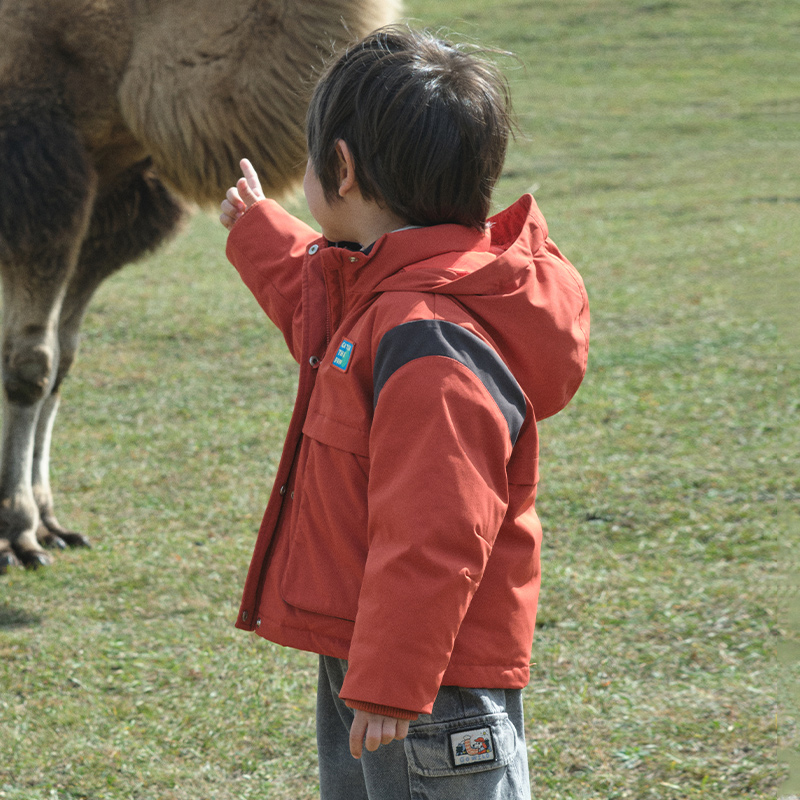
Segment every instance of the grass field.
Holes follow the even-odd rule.
[[[408,16],[514,52],[519,60],[505,59],[521,125],[497,197],[498,208],[533,190],[556,241],[585,277],[592,304],[592,349],[587,380],[568,410],[541,425],[543,475],[538,506],[545,526],[542,598],[526,705],[533,796],[540,800],[775,798],[788,773],[775,751],[798,749],[798,593],[791,585],[797,528],[798,378],[789,308],[796,305],[800,188],[797,166],[800,81],[795,62],[800,10],[795,0],[524,0],[504,2],[411,0]],[[87,318],[80,358],[66,388],[52,459],[61,519],[92,538],[93,550],[59,553],[52,569],[11,572],[0,580],[0,798],[15,800],[307,800],[317,795],[313,715],[316,657],[268,645],[233,628],[241,588],[292,405],[297,375],[282,343],[224,258],[224,231],[213,218],[197,215],[184,235],[148,261],[127,268],[103,285]],[[784,789],[800,788],[800,769]]]

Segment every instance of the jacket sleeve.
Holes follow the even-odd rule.
[[[315,242],[323,243],[320,235],[304,223],[287,212],[273,200],[265,199],[252,206],[234,226],[227,240],[226,254],[262,308],[283,334],[292,355],[299,361],[301,357],[302,337],[302,290],[303,268],[308,248]]]
[[[375,409],[370,438],[369,515],[369,549],[349,657],[349,668],[340,696],[355,706],[392,714],[392,708],[430,714],[462,621],[478,587],[508,505],[506,466],[525,411],[525,397],[503,363],[488,345],[461,326],[435,320],[422,320],[398,326],[384,336],[375,359]]]

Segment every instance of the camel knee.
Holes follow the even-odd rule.
[[[15,348],[3,354],[3,384],[6,395],[10,402],[22,405],[31,405],[40,401],[52,391],[54,354],[51,348],[42,343]]]

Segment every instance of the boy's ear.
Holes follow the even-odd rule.
[[[339,177],[338,196],[343,197],[354,188],[357,187],[355,175],[355,168],[352,154],[345,140],[339,139],[336,144],[336,151],[338,159]]]

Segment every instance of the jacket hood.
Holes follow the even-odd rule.
[[[490,219],[486,234],[455,225],[414,230],[414,237],[403,237],[403,232],[380,239],[375,246],[377,252],[392,239],[391,248],[413,243],[414,253],[405,253],[404,262],[410,265],[379,281],[375,292],[410,291],[445,294],[457,300],[484,329],[531,402],[537,420],[552,416],[566,405],[578,389],[587,368],[589,332],[589,310],[587,294],[580,275],[549,238],[546,223],[532,196],[527,194],[510,207]],[[436,243],[447,242],[447,251],[437,250]]]

